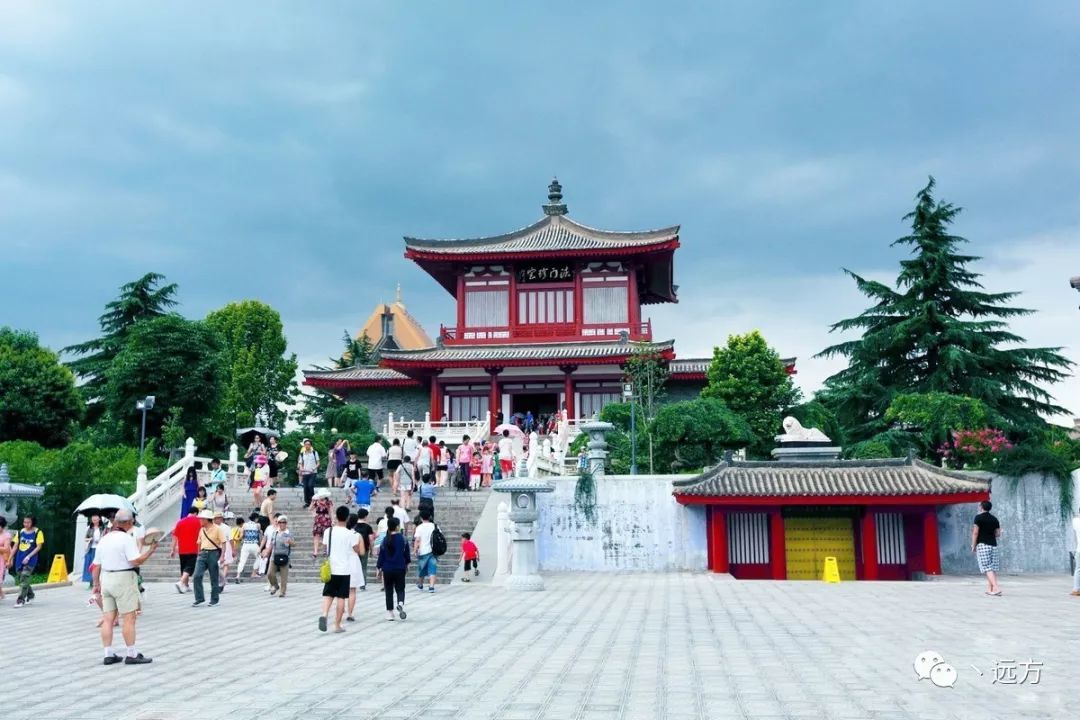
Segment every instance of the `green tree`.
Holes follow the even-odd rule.
[[[332,361],[336,369],[341,369],[372,364],[375,359],[374,345],[365,329],[360,336],[353,336],[345,329],[342,336],[343,350],[342,355]]]
[[[83,406],[72,372],[60,363],[57,354],[39,345],[38,337],[33,333],[0,326],[0,441],[20,439],[36,442],[48,447],[62,446],[70,440],[74,424],[81,418]]]
[[[769,346],[759,331],[755,330],[746,335],[729,335],[726,346],[715,348],[712,361],[707,371],[707,384],[702,393],[702,397],[720,399],[733,411],[746,420],[755,438],[748,448],[751,457],[767,457],[774,446],[774,438],[781,430],[783,412],[799,401],[801,393],[794,384],[777,352]]]
[[[653,351],[647,344],[635,343],[632,351],[625,362],[624,375],[625,381],[633,385],[635,394],[645,414],[645,419],[651,419],[656,416],[656,411],[666,395],[666,384],[670,376],[668,368],[662,357]]]
[[[714,464],[720,460],[722,452],[752,445],[756,439],[748,422],[719,399],[703,397],[693,400],[667,404],[660,407],[654,422],[653,432],[657,442],[656,455],[665,459],[672,470],[697,469]]]
[[[1059,353],[1059,348],[1022,348],[1023,339],[1009,331],[1007,320],[1034,312],[1009,305],[1018,292],[984,293],[978,274],[968,266],[981,258],[959,253],[959,245],[968,241],[948,231],[961,208],[933,199],[934,178],[918,193],[916,208],[903,219],[911,221],[912,231],[892,244],[911,248],[912,257],[903,261],[894,288],[845,270],[874,305],[857,316],[833,324],[832,331],[856,331],[861,337],[826,347],[817,357],[845,357],[849,367],[828,378],[822,395],[854,439],[868,438],[883,430],[887,423],[885,412],[897,394],[941,392],[974,398],[1002,417],[1012,429],[1027,433],[1044,426],[1043,415],[1066,413],[1040,385],[1064,380],[1072,363]]]
[[[134,442],[138,440],[140,414],[134,403],[148,394],[156,397],[155,408],[147,414],[147,437],[159,437],[165,419],[171,408],[179,408],[181,413],[173,418],[175,423],[187,429],[200,444],[210,433],[210,426],[220,392],[223,376],[221,347],[214,332],[202,322],[188,320],[178,315],[171,314],[139,322],[131,328],[124,346],[112,363],[105,399],[110,416],[124,422],[126,440]]]
[[[297,364],[295,354],[286,355],[287,343],[281,318],[276,310],[254,299],[229,304],[207,315],[206,326],[217,336],[224,352],[222,392],[218,412],[218,429],[225,437],[231,437],[236,428],[255,424],[257,418],[263,418],[272,427],[281,427],[285,419],[283,407],[294,402],[297,393],[295,379]]]
[[[923,394],[904,394],[896,396],[885,413],[886,421],[911,434],[917,441],[920,453],[936,460],[940,459],[943,449],[953,447],[953,433],[960,430],[977,430],[994,424],[994,416],[982,402],[973,398],[934,392]]]
[[[92,423],[100,417],[104,405],[100,402],[103,398],[108,379],[108,372],[111,364],[124,345],[128,332],[138,322],[163,315],[176,305],[175,295],[178,287],[174,284],[160,285],[166,276],[151,271],[137,280],[121,285],[119,297],[105,305],[105,311],[99,318],[101,337],[82,343],[64,348],[62,352],[81,356],[68,363],[73,372],[84,381],[81,389],[88,403],[87,420]]]

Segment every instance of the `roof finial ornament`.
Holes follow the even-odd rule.
[[[567,208],[566,204],[562,202],[563,197],[562,192],[562,187],[556,177],[554,177],[548,188],[548,203],[543,205],[543,209],[546,215],[551,216],[559,216],[567,214]]]

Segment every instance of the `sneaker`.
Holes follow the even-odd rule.
[[[192,607],[196,607],[202,605],[204,601],[196,601],[192,603]]]
[[[417,583],[416,587],[417,585],[418,590],[423,590],[423,583],[421,582],[422,583]]]
[[[436,591],[434,586],[430,586],[428,589],[429,594],[434,594]]]
[[[318,622],[318,629],[322,632],[327,632],[327,618],[324,616],[320,616]]]
[[[133,657],[129,656],[124,659],[124,664],[132,665],[133,664],[148,664],[152,662],[151,658],[144,657],[143,653],[140,653]]]
[[[278,590],[277,588],[271,588],[270,592],[270,596],[273,596],[277,594]]]
[[[24,607],[25,603],[21,600],[16,600],[14,607],[16,609]]]
[[[103,665],[107,666],[120,663],[124,659],[116,655],[112,655],[104,658],[103,661]]]
[[[460,580],[465,583],[469,583],[470,581],[471,580],[467,577],[464,577]]]
[[[479,570],[477,569],[474,570],[474,575],[475,577],[479,577]]]
[[[208,607],[215,607],[219,605],[219,601],[213,600],[215,601],[211,601],[208,605]]]
[[[395,620],[394,615],[392,611],[387,611],[387,615],[386,619],[389,621],[393,621]]]
[[[185,591],[183,585],[178,580],[174,585],[176,589],[179,594],[184,594]]]
[[[352,616],[347,616],[346,619],[347,622],[355,622],[355,618]]]
[[[396,606],[400,619],[404,620],[407,616],[404,608],[402,603],[398,603]]]

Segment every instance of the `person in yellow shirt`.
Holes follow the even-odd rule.
[[[193,608],[203,604],[205,600],[203,585],[203,579],[208,570],[210,577],[210,598],[209,607],[218,606],[220,593],[219,576],[219,565],[228,536],[223,526],[214,524],[214,513],[209,510],[203,510],[197,515],[202,524],[198,537],[198,553],[193,580],[195,597]]]

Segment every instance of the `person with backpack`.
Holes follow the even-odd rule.
[[[424,510],[420,514],[421,522],[414,531],[414,545],[413,550],[417,558],[418,578],[417,588],[423,591],[424,578],[428,579],[428,593],[434,593],[437,574],[437,558],[446,552],[446,539],[434,523],[430,511]]]
[[[310,506],[314,492],[315,479],[320,463],[320,458],[318,453],[314,448],[309,438],[304,438],[301,452],[297,461],[297,472],[303,488],[304,508],[306,509]]]
[[[402,534],[399,519],[387,516],[387,534],[380,547],[377,560],[378,578],[383,582],[388,622],[394,620],[394,600],[395,592],[397,597],[396,610],[401,620],[405,620],[407,616],[404,608],[405,598],[405,579],[410,558],[409,547]]]

